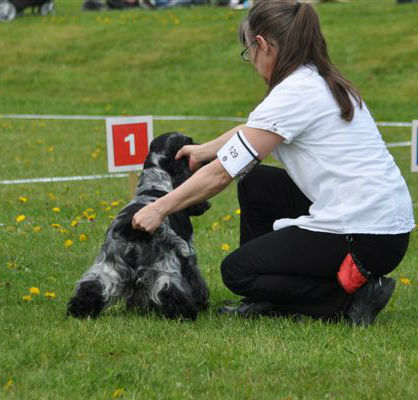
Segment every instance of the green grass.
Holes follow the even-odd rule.
[[[124,399],[415,399],[418,394],[418,357],[416,336],[418,317],[417,230],[412,233],[409,252],[392,276],[398,280],[397,291],[371,328],[353,328],[343,323],[329,324],[307,318],[297,323],[287,319],[242,320],[217,317],[216,310],[223,299],[233,298],[220,280],[219,265],[226,252],[220,248],[226,242],[233,250],[238,244],[238,207],[234,184],[214,199],[211,211],[194,220],[195,242],[201,268],[211,290],[211,307],[193,323],[166,321],[155,316],[143,317],[127,312],[121,303],[111,308],[98,320],[79,321],[65,318],[65,308],[76,281],[96,256],[110,219],[129,199],[127,179],[17,185],[0,185],[0,386],[0,399],[110,399],[117,389],[124,388]],[[44,18],[28,16],[0,26],[0,113],[82,114],[105,115],[186,114],[244,116],[256,105],[266,89],[248,65],[239,61],[239,47],[234,32],[243,14],[220,8],[206,7],[153,12],[145,11],[82,14],[79,1],[58,1],[57,16]],[[347,4],[329,4],[318,7],[332,57],[339,68],[358,86],[377,120],[409,121],[415,118],[418,104],[416,75],[418,39],[416,21],[417,5],[397,5],[390,1],[353,1]],[[99,174],[107,173],[104,122],[0,120],[1,153],[0,180],[56,176]],[[228,122],[155,122],[155,135],[179,128],[202,142],[232,127]],[[408,184],[417,216],[418,176],[410,172],[410,149],[404,147],[390,149]],[[386,142],[410,140],[409,128],[381,128]],[[76,228],[70,223],[88,208],[93,208],[97,218],[91,223],[83,219]],[[33,286],[42,291],[28,303],[22,299]],[[55,300],[44,297],[46,291],[56,293]],[[399,278],[411,278],[411,285],[404,285]],[[16,216],[25,214],[26,220],[17,224]],[[68,249],[64,244],[68,239],[74,242]],[[212,230],[213,221],[219,223],[219,229]],[[84,232],[89,240],[78,240]],[[61,231],[50,224],[61,224]]]

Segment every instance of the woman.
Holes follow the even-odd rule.
[[[284,164],[285,169],[259,165],[238,183],[238,196],[241,208],[240,247],[224,259],[221,268],[223,281],[230,290],[244,297],[242,305],[235,307],[224,307],[221,312],[246,316],[253,314],[302,314],[329,319],[343,316],[356,325],[369,325],[391,297],[395,284],[393,279],[383,277],[399,265],[408,247],[409,233],[414,227],[411,199],[406,184],[386,147],[366,106],[354,86],[342,76],[329,59],[316,12],[309,4],[286,0],[264,0],[255,3],[240,29],[240,39],[244,47],[243,58],[249,60],[268,86],[268,94],[250,115],[246,124],[235,128],[208,143],[183,147],[175,158],[188,157],[190,166],[196,173],[180,187],[139,211],[133,218],[133,227],[153,233],[167,215],[215,195],[228,185],[239,170],[246,172],[259,159],[263,159],[271,153]],[[241,150],[247,153],[240,165],[227,164],[241,158]],[[245,144],[238,153],[234,148]]]

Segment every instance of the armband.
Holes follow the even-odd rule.
[[[235,135],[231,137],[217,153],[217,157],[225,169],[232,178],[236,177],[239,180],[245,177],[256,165],[260,163],[257,152],[256,151],[247,140],[240,129]]]

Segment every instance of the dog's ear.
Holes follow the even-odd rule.
[[[188,215],[191,216],[199,216],[203,214],[208,210],[210,209],[211,205],[212,204],[208,201],[204,201],[204,202],[197,204],[193,205],[189,207],[185,210]]]
[[[182,158],[178,160],[176,160],[172,159],[173,163],[172,164],[172,169],[171,174],[173,181],[173,187],[175,188],[179,186],[188,179],[188,178],[192,176],[192,172],[189,167],[188,159],[185,157]]]
[[[176,154],[183,146],[193,144],[193,140],[189,137],[182,134],[178,132],[176,132],[171,135],[168,138],[166,153],[167,157],[166,164],[166,171],[171,175],[173,182],[173,187],[175,188],[182,184],[186,180],[192,175],[192,171],[190,170],[188,161],[187,157],[183,157],[177,161],[175,158]]]

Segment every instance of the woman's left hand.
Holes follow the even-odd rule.
[[[158,208],[152,203],[150,203],[136,213],[133,217],[132,221],[132,225],[133,229],[134,229],[146,232],[150,234],[154,234],[155,232],[161,225],[163,223],[164,217]]]

